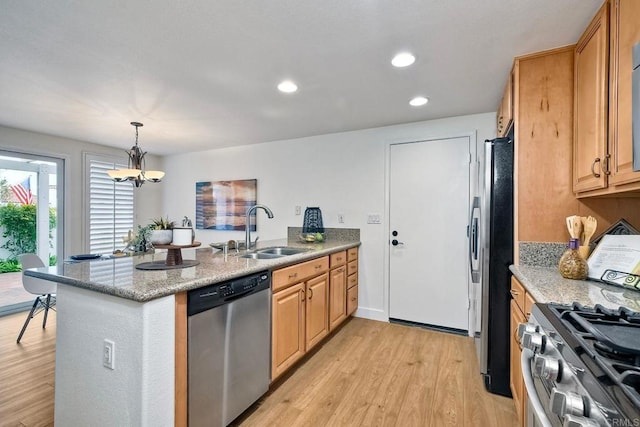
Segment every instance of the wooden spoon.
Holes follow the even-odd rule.
[[[597,227],[597,221],[594,217],[590,216],[586,218],[583,218],[582,223],[584,227],[584,240],[582,244],[585,246],[588,246],[591,238],[595,232]]]
[[[572,238],[573,236],[573,217],[571,216],[567,217],[566,218],[567,228],[569,233]]]
[[[582,233],[583,226],[582,225],[581,217],[577,216],[573,216],[572,218],[573,224],[572,228],[573,232],[573,238],[581,239],[580,238]]]

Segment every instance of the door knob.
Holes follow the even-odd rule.
[[[398,232],[394,230],[393,232],[392,230],[392,236],[398,236]]]
[[[399,241],[395,239],[394,238],[391,242],[393,246],[403,245],[404,244],[403,242],[399,242]]]

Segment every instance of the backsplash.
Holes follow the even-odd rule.
[[[527,242],[520,241],[519,244],[519,265],[542,267],[557,267],[561,257],[568,247],[566,243]]]
[[[346,228],[325,228],[325,236],[327,240],[353,240],[360,241],[360,229]],[[287,236],[288,240],[297,240],[298,236],[302,234],[302,227],[288,227],[288,232]]]

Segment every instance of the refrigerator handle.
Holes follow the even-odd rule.
[[[473,283],[478,283],[480,279],[479,252],[479,227],[480,201],[479,197],[474,197],[471,209],[468,229],[469,243],[469,266]]]

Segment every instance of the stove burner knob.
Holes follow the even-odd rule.
[[[563,419],[563,427],[600,427],[600,425],[597,421],[590,418],[572,415],[565,415]]]
[[[521,323],[518,325],[517,332],[517,336],[520,342],[522,342],[522,340],[524,333],[533,333],[537,332],[537,326],[534,325],[530,323]]]
[[[541,334],[536,332],[530,333],[525,332],[522,337],[521,342],[522,346],[531,350],[535,353],[543,354],[545,349],[546,338]]]
[[[561,373],[561,365],[559,360],[553,358],[536,355],[534,361],[534,369],[537,375],[542,378],[552,381],[559,381]]]
[[[551,391],[550,406],[551,411],[559,416],[574,415],[581,417],[585,416],[585,405],[582,396],[573,392],[565,392],[559,391],[555,388]]]

